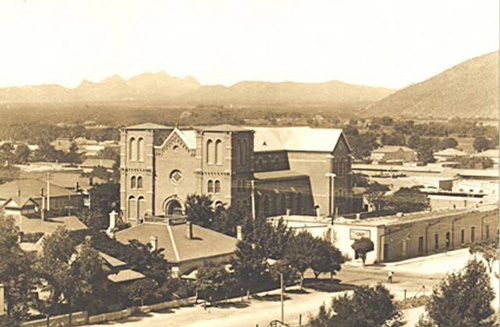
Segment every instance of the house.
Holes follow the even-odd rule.
[[[103,167],[109,172],[113,172],[113,168],[115,164],[115,160],[111,159],[97,159],[89,158],[79,165],[79,168],[82,169],[84,173],[88,173],[92,172],[93,169],[99,167]]]
[[[479,158],[484,158],[489,159],[493,162],[494,166],[494,167],[498,167],[499,159],[499,149],[491,149],[472,155],[472,157]]]
[[[195,269],[200,266],[206,261],[210,261],[228,263],[233,256],[236,249],[237,239],[187,222],[186,218],[181,216],[177,217],[170,216],[168,217],[150,217],[146,216],[143,223],[142,223],[118,232],[115,235],[116,240],[124,244],[126,244],[132,240],[137,240],[144,244],[151,244],[152,249],[163,249],[162,253],[167,261],[172,264],[172,274],[178,277]]]
[[[417,152],[414,150],[405,146],[383,146],[379,148],[372,151],[371,155],[371,159],[373,163],[402,163],[413,163],[417,161]]]
[[[182,214],[187,196],[195,193],[210,196],[215,205],[232,205],[245,208],[256,218],[284,214],[289,210],[295,214],[314,215],[318,214],[333,215],[356,211],[353,199],[350,148],[341,130],[335,129],[300,127],[246,127],[226,125],[180,129],[156,124],[146,123],[121,129],[120,176],[121,211],[125,222],[136,224],[145,216]]]
[[[67,138],[57,138],[57,139],[50,143],[54,148],[56,150],[65,151],[63,152],[68,152],[70,148],[72,143],[73,143],[71,139]]]
[[[18,215],[40,213],[43,208],[54,211],[60,211],[74,209],[78,209],[83,207],[83,196],[73,190],[69,190],[45,181],[34,179],[19,179],[0,185],[0,207],[3,207],[7,214],[14,215]]]
[[[470,156],[467,153],[457,149],[452,148],[448,148],[443,150],[435,152],[433,155],[434,157],[438,162],[447,161],[453,160],[459,158],[466,157]]]

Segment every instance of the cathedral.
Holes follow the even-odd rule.
[[[147,123],[121,129],[120,152],[120,185],[121,211],[125,221],[136,226],[145,216],[180,215],[184,214],[184,202],[189,194],[207,194],[216,205],[245,207],[253,217],[267,217],[287,214],[333,216],[356,211],[357,201],[353,199],[350,149],[342,130],[305,127],[246,127],[229,125],[183,128]]]

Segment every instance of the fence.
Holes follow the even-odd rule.
[[[156,311],[173,308],[192,305],[195,303],[195,297],[176,300],[126,309],[119,311],[90,316],[89,317],[87,312],[77,312],[72,314],[72,325],[75,326],[90,324],[94,324],[124,319],[134,315],[136,313],[144,313],[152,311]],[[64,327],[69,325],[69,314],[56,316],[50,318],[49,327]],[[22,327],[47,327],[46,319],[42,319],[22,323]]]

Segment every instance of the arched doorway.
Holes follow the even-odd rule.
[[[172,199],[168,201],[165,206],[165,214],[168,215],[183,215],[183,209],[181,203],[176,199]]]

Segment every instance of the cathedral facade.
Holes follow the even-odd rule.
[[[243,206],[255,217],[263,217],[286,214],[319,215],[331,216],[356,211],[352,195],[351,161],[349,145],[340,129],[315,129],[308,127],[243,127],[226,125],[183,129],[147,123],[128,127],[121,130],[120,203],[124,221],[134,225],[140,222],[145,215],[183,215],[185,199],[191,194],[207,194],[213,201],[214,205]]]

